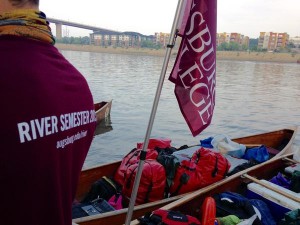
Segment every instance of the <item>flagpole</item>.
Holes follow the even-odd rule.
[[[138,167],[137,173],[135,179],[131,196],[127,214],[126,216],[125,225],[129,225],[131,221],[132,216],[137,195],[139,185],[141,177],[145,158],[146,158],[147,149],[149,141],[150,136],[152,129],[161,93],[166,72],[171,54],[172,49],[175,44],[175,38],[177,30],[181,12],[183,8],[183,0],[178,0],[178,3],[173,23],[169,40],[167,47],[163,64],[156,92],[148,125],[146,132],[143,146]]]

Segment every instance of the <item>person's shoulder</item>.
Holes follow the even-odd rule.
[[[29,39],[24,37],[12,36],[0,36],[0,55],[6,55],[7,59],[9,56],[23,58],[23,60],[26,60],[26,58],[39,58],[43,56],[43,57],[47,55],[56,58],[62,58],[61,54],[57,48],[53,45],[39,40]]]
[[[13,49],[21,49],[23,50],[29,48],[36,48],[36,47],[40,48],[44,48],[51,49],[55,51],[58,51],[56,47],[50,43],[49,43],[42,41],[28,38],[20,36],[8,35],[2,35],[4,36],[0,36],[0,47],[6,46],[7,47]]]

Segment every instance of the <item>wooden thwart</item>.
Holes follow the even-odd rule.
[[[298,197],[294,195],[292,195],[274,187],[259,180],[247,174],[243,174],[242,177],[245,178],[246,178],[258,184],[271,190],[284,196],[297,202],[300,202],[300,197]]]
[[[142,204],[134,207],[133,219],[139,218],[147,213],[159,208],[163,208],[169,210],[173,208],[177,209],[183,206],[191,204],[195,199],[199,198],[199,205],[202,197],[208,193],[211,194],[215,192],[220,192],[231,189],[231,180],[234,187],[236,183],[242,184],[244,180],[240,177],[245,173],[255,177],[255,173],[260,175],[260,168],[263,164],[259,164],[221,180],[208,186],[195,191],[195,192],[183,194],[182,196],[176,196],[150,203]],[[264,163],[270,165],[270,166],[266,168],[273,167],[272,161],[280,156],[293,158],[287,155],[292,153],[291,146],[296,135],[297,127],[290,127],[292,128],[287,128],[264,133],[258,134],[232,139],[232,141],[251,147],[255,147],[263,145],[268,146],[268,152],[269,148],[276,149],[275,154],[271,154],[271,159]],[[109,163],[91,168],[83,170],[80,175],[79,184],[77,188],[76,198],[79,202],[90,189],[93,183],[103,176],[113,177],[115,172],[121,163],[121,160],[113,163]],[[102,214],[74,219],[73,222],[82,225],[110,224],[119,225],[124,224],[126,215],[128,208],[123,208],[125,209],[108,212]],[[291,162],[280,160],[280,164],[288,165]],[[256,169],[259,172],[251,172]],[[232,188],[232,192],[236,190],[236,188]]]
[[[247,147],[250,148],[254,147],[258,147],[262,145],[263,144],[243,144]]]
[[[300,164],[300,162],[293,159],[288,158],[284,158],[282,159],[296,164]]]

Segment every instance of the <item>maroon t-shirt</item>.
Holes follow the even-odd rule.
[[[54,46],[42,42],[14,36],[1,36],[0,41],[0,102],[1,106],[0,117],[0,136],[1,140],[0,155],[0,190],[1,194],[0,207],[0,224],[7,225],[71,225],[71,205],[74,198],[80,172],[92,140],[95,128],[95,118],[92,95],[85,79],[59,52]]]

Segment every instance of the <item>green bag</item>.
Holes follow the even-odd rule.
[[[300,225],[300,209],[297,209],[286,213],[284,219],[283,218],[279,224],[280,225]]]
[[[296,170],[292,173],[291,182],[291,190],[297,193],[300,193],[300,171]]]

